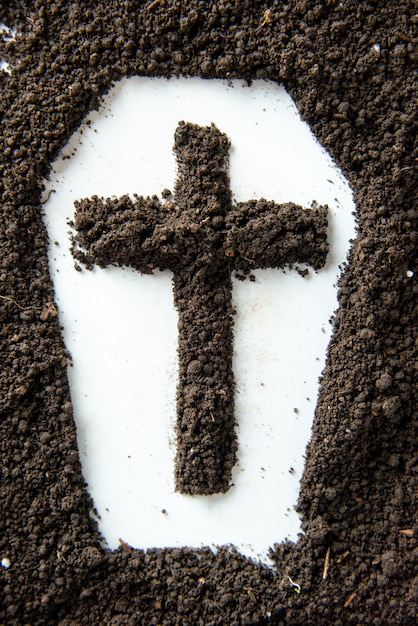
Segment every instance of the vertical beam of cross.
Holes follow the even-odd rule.
[[[174,299],[179,316],[178,330],[179,376],[177,392],[177,446],[175,474],[176,490],[188,494],[208,495],[226,491],[230,485],[233,466],[236,462],[237,452],[234,411],[234,383],[232,367],[233,322],[231,273],[235,270],[247,273],[256,268],[283,267],[298,263],[308,263],[316,270],[324,265],[328,250],[327,235],[327,207],[303,208],[292,203],[278,204],[264,200],[232,204],[228,172],[229,139],[214,126],[206,127],[180,122],[175,133],[174,151],[177,159],[178,174],[173,201],[135,196],[133,201],[127,195],[117,199],[101,199],[96,196],[76,202],[76,243],[80,248],[73,254],[88,267],[115,264],[129,266],[143,273],[169,269],[173,272]]]

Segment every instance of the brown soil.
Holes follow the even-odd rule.
[[[417,609],[417,548],[416,283],[416,159],[415,107],[416,17],[412,0],[374,2],[305,0],[289,2],[215,2],[150,0],[100,3],[35,0],[12,0],[0,9],[0,19],[22,33],[16,42],[0,43],[0,57],[12,62],[13,74],[1,73],[1,249],[0,302],[2,362],[0,392],[2,460],[0,558],[9,557],[11,566],[1,570],[0,622],[7,624],[180,624],[415,624]],[[257,565],[228,548],[217,551],[189,549],[139,551],[122,544],[118,551],[102,551],[96,525],[88,513],[92,507],[81,474],[66,373],[67,360],[60,333],[46,257],[46,235],[41,218],[41,182],[59,150],[115,80],[133,74],[152,76],[188,75],[229,78],[265,78],[283,83],[319,140],[343,170],[355,193],[359,232],[340,283],[339,308],[322,381],[299,501],[305,534],[297,544],[284,543],[272,548],[276,572]],[[219,238],[219,250],[230,250],[214,223],[206,241]],[[217,218],[238,219],[227,201]],[[226,395],[225,421],[231,425],[231,396]],[[260,205],[245,207],[249,217],[261,217]],[[180,182],[173,199],[181,207],[183,190]],[[230,318],[229,300],[225,295],[220,305]],[[179,294],[184,279],[179,269]],[[227,470],[219,480],[223,489]]]

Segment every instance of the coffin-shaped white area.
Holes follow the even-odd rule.
[[[331,331],[329,320],[337,307],[336,282],[355,233],[353,198],[347,181],[301,120],[295,105],[283,87],[267,81],[255,81],[250,87],[240,81],[203,80],[198,78],[156,79],[136,77],[122,80],[108,94],[100,111],[89,115],[53,165],[51,177],[45,184],[45,219],[50,241],[50,266],[65,343],[73,358],[68,372],[83,470],[98,513],[100,529],[111,549],[119,545],[119,538],[138,548],[233,544],[241,553],[268,563],[268,547],[286,538],[297,539],[301,521],[294,511],[318,394],[318,379],[323,369]],[[239,461],[233,472],[234,486],[224,495],[190,497],[174,492],[174,473],[177,366],[177,314],[174,308],[170,273],[143,276],[127,267],[76,271],[69,247],[75,199],[93,196],[158,195],[166,188],[174,190],[176,163],[172,149],[175,128],[180,120],[206,125],[213,123],[231,139],[230,178],[235,202],[264,197],[279,202],[292,201],[310,208],[312,201],[329,205],[329,254],[325,268],[304,278],[296,271],[258,270],[255,282],[233,280],[233,300],[237,312],[234,328],[234,367],[239,446]]]

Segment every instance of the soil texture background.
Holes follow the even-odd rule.
[[[0,387],[1,497],[0,530],[0,623],[17,625],[140,624],[152,625],[317,624],[416,624],[417,612],[417,536],[416,287],[417,180],[416,109],[417,14],[413,0],[372,2],[299,0],[286,2],[129,0],[90,2],[12,0],[0,6],[0,20],[18,32],[15,42],[0,34],[0,57],[10,63],[11,73],[1,72],[0,283],[1,356]],[[322,145],[342,169],[356,195],[358,234],[339,285],[339,307],[323,376],[298,504],[305,533],[298,542],[272,546],[275,571],[258,565],[226,547],[214,554],[208,549],[134,550],[123,543],[117,551],[103,551],[81,472],[67,378],[67,356],[62,342],[47,261],[47,239],[41,216],[42,181],[58,153],[86,115],[117,80],[130,75],[269,79],[283,84]]]

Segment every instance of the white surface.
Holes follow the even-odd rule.
[[[268,563],[268,548],[287,537],[296,540],[301,524],[294,510],[318,393],[318,378],[323,368],[331,330],[329,319],[337,306],[335,285],[355,231],[352,194],[345,179],[301,120],[293,102],[283,88],[265,81],[255,81],[250,88],[239,81],[188,79],[148,79],[136,77],[120,81],[109,94],[101,111],[90,115],[91,125],[85,125],[74,135],[55,164],[43,198],[54,190],[44,208],[50,242],[50,264],[65,341],[74,361],[68,371],[82,464],[100,519],[99,526],[111,548],[118,546],[119,538],[139,548],[233,544],[240,552]],[[264,197],[277,202],[293,201],[309,208],[313,200],[329,206],[329,240],[331,246],[325,269],[304,279],[295,271],[257,270],[255,283],[234,281],[233,299],[237,312],[234,328],[234,367],[239,446],[239,461],[233,472],[234,486],[224,495],[191,497],[174,493],[173,473],[175,449],[174,425],[176,416],[175,395],[177,380],[177,321],[169,272],[144,277],[130,269],[114,268],[75,272],[70,246],[68,222],[73,216],[75,198],[129,194],[160,195],[164,187],[173,190],[175,181],[174,132],[180,119],[206,126],[212,122],[231,139],[231,183],[235,202]]]
[[[10,41],[15,40],[16,36],[16,31],[8,27],[4,23],[0,22],[0,35],[3,41],[7,42]],[[0,71],[3,71],[11,75],[11,68],[10,64],[2,59],[0,59]]]

